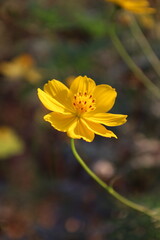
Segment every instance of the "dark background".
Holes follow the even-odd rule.
[[[79,1],[69,0],[37,0],[33,1],[11,0],[1,0],[0,7],[0,126],[0,240],[18,239],[49,240],[120,240],[127,239],[156,240],[160,239],[160,231],[157,223],[153,222],[150,218],[123,205],[109,195],[89,177],[79,165],[73,156],[70,147],[70,140],[65,133],[58,132],[42,119],[48,111],[42,106],[37,96],[37,87],[43,88],[44,83],[54,78],[61,81],[69,86],[74,76],[85,75],[94,79],[97,84],[109,84],[117,90],[118,96],[114,108],[109,112],[128,114],[128,121],[125,125],[111,129],[118,135],[118,139],[109,139],[97,136],[92,143],[87,143],[81,140],[76,141],[77,149],[88,165],[95,171],[98,176],[108,183],[113,182],[115,189],[123,195],[136,202],[152,208],[160,208],[159,200],[160,194],[159,186],[160,172],[160,103],[143,85],[133,74],[117,53],[110,39],[108,32],[111,27],[108,17],[112,9],[113,5],[101,0],[83,0]],[[117,31],[119,36],[130,55],[150,79],[160,86],[159,77],[156,75],[130,31],[129,26],[129,20],[127,12],[118,9],[112,21],[117,25]],[[139,19],[139,23],[157,55],[160,56],[160,26],[158,2],[152,1],[158,12],[147,23]]]

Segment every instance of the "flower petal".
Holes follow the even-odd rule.
[[[70,97],[69,96],[70,90],[61,82],[54,79],[50,81],[48,81],[48,83],[44,85],[44,92],[48,93],[50,96],[56,100],[61,104],[67,109],[69,110],[67,111],[71,111],[73,110],[73,106],[72,106]]]
[[[88,127],[85,122],[81,119],[77,118],[77,120],[74,124],[74,127],[72,124],[72,127],[67,131],[67,135],[72,138],[75,139],[81,139],[81,138],[88,142],[92,142],[94,138],[94,132],[88,128]]]
[[[98,123],[95,123],[86,119],[85,120],[85,121],[87,125],[88,129],[89,129],[95,133],[95,134],[110,138],[113,137],[117,138],[117,136],[111,131],[107,129],[102,125]]]
[[[93,114],[91,115],[90,113],[89,120],[90,120],[94,122],[103,124],[107,126],[118,126],[123,124],[127,121],[126,119],[127,115],[118,114],[104,113],[95,113],[97,114]],[[87,114],[86,113],[85,118],[87,118]]]
[[[77,93],[81,92],[82,94],[86,92],[87,94],[91,94],[95,88],[96,86],[95,81],[90,78],[86,77],[88,76],[81,77],[83,76],[78,76],[80,77],[75,78],[72,83],[70,87],[70,89],[73,94],[77,94]]]
[[[138,4],[134,5],[133,3],[128,3],[130,2],[122,4],[122,7],[129,11],[134,12],[132,13],[143,14],[152,14],[156,12],[157,11],[153,8],[151,8],[144,3],[143,5],[143,3],[139,5]]]
[[[38,96],[43,105],[48,109],[52,111],[60,112],[61,113],[65,111],[66,110],[65,107],[66,106],[64,106],[52,97],[47,93],[46,93],[40,89],[38,89]]]
[[[53,112],[51,113],[50,113],[44,116],[44,120],[50,122],[52,126],[53,127],[58,130],[63,132],[67,132],[69,128],[73,125],[76,120],[75,116],[71,114],[65,114]]]
[[[115,102],[115,97],[116,99],[117,94],[115,90],[115,89],[108,85],[103,84],[101,85],[96,86],[96,87],[93,93],[93,97],[96,99],[96,110],[93,112],[106,112],[110,110],[113,106]]]
[[[118,4],[123,8],[134,13],[139,14],[152,14],[156,12],[156,9],[150,7],[149,1],[147,0],[133,0],[135,1],[131,0],[106,0],[117,4]]]

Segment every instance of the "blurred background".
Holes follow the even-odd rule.
[[[79,1],[69,0],[30,0],[26,1],[16,0],[0,0],[0,6],[0,157],[0,240],[18,239],[33,240],[118,240],[128,239],[155,240],[160,239],[160,229],[150,218],[126,207],[110,196],[87,175],[74,158],[70,149],[70,139],[63,133],[57,131],[51,127],[49,123],[43,121],[43,116],[48,112],[41,104],[37,96],[37,87],[43,88],[44,83],[54,78],[61,81],[69,86],[74,77],[80,75],[86,75],[95,80],[97,84],[109,84],[117,90],[118,94],[117,101],[111,112],[129,115],[126,125],[111,129],[118,135],[118,139],[109,139],[97,136],[93,142],[75,141],[79,153],[98,176],[108,183],[112,183],[117,191],[136,202],[152,208],[160,208],[160,190],[159,186],[160,172],[160,101],[146,89],[139,79],[138,80],[118,54],[108,34],[112,26],[108,19],[114,4],[99,0],[83,0]],[[140,47],[134,38],[129,26],[131,20],[127,12],[118,8],[112,20],[117,27],[117,32],[123,44],[136,63],[156,85],[160,86],[159,78],[156,74],[144,55]],[[138,19],[139,23],[156,54],[160,57],[160,8],[158,1],[150,2],[158,11],[152,16]]]

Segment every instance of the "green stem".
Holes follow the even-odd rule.
[[[160,61],[154,52],[145,36],[142,31],[139,25],[134,17],[133,17],[130,25],[130,29],[134,37],[142,49],[148,60],[157,74],[160,76]]]
[[[141,69],[137,66],[129,55],[121,42],[118,37],[115,31],[114,26],[113,26],[111,31],[110,32],[110,36],[113,43],[116,49],[122,58],[135,75],[144,85],[151,93],[159,99],[160,99],[160,89],[145,75]]]
[[[71,147],[73,154],[77,160],[87,173],[102,187],[106,190],[114,197],[121,202],[129,207],[145,214],[151,217],[156,218],[155,213],[156,215],[155,211],[153,211],[145,207],[135,203],[129,200],[121,195],[117,192],[110,186],[108,185],[103,181],[87,166],[83,160],[79,155],[75,147],[74,139],[71,139]]]

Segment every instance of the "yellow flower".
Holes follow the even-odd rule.
[[[106,1],[112,2],[119,5],[120,6],[125,9],[132,12],[132,13],[139,14],[151,14],[155,12],[155,9],[150,7],[149,2],[148,0],[108,0]]]
[[[32,83],[36,83],[38,81],[42,79],[42,77],[39,70],[35,67],[35,62],[32,56],[28,54],[23,54],[17,57],[8,62],[1,62],[0,65],[0,73],[2,73],[2,74],[10,79],[15,80],[20,78],[24,78],[30,82]]]
[[[13,129],[7,126],[0,126],[0,159],[3,159],[14,156],[15,155],[22,154],[22,153],[24,150],[24,144],[22,140],[16,133]]]
[[[124,124],[126,120],[127,115],[116,114],[106,113],[113,107],[117,94],[115,90],[111,86],[103,84],[96,86],[95,82],[91,78],[79,76],[80,77],[75,78],[70,87],[70,89],[68,88],[62,83],[60,81],[54,80],[49,81],[48,83],[44,85],[44,91],[38,88],[38,95],[40,100],[46,108],[53,112],[44,116],[44,120],[50,122],[53,127],[59,131],[66,132],[69,137],[75,139],[83,139],[89,142],[93,141],[95,134],[97,134],[106,137],[117,137],[113,132],[105,128],[103,125],[110,126],[116,126]]]

